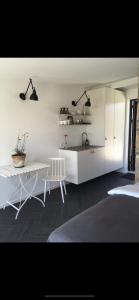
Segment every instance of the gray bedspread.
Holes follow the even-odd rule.
[[[117,195],[113,196],[110,196],[90,208],[79,214],[74,217],[52,232],[48,238],[47,242],[98,242],[139,242],[139,198],[123,195]]]

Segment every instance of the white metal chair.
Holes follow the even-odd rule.
[[[65,182],[66,177],[65,166],[65,159],[63,158],[49,158],[50,164],[50,168],[48,169],[48,173],[46,177],[47,178],[43,178],[44,184],[44,201],[45,203],[47,188],[47,183],[49,183],[49,196],[50,194],[50,182],[59,182],[60,184],[61,194],[62,198],[62,202],[64,203],[64,199],[63,186],[64,188],[65,195],[67,195],[66,187]]]

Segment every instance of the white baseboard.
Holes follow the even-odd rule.
[[[124,173],[128,173],[135,174],[135,171],[130,171],[126,168],[121,168],[123,169],[119,169],[118,172]]]
[[[123,173],[127,173],[129,171],[125,168],[122,168],[118,170],[118,172]]]

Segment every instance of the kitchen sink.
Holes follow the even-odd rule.
[[[103,147],[105,146],[93,145],[81,145],[79,146],[75,146],[69,147],[66,149],[64,150],[78,151],[82,151],[90,149],[94,149]]]

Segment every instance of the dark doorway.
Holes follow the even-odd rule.
[[[129,123],[129,132],[128,149],[128,171],[135,171],[136,152],[136,131],[137,115],[137,111],[138,99],[131,99],[130,102]]]

